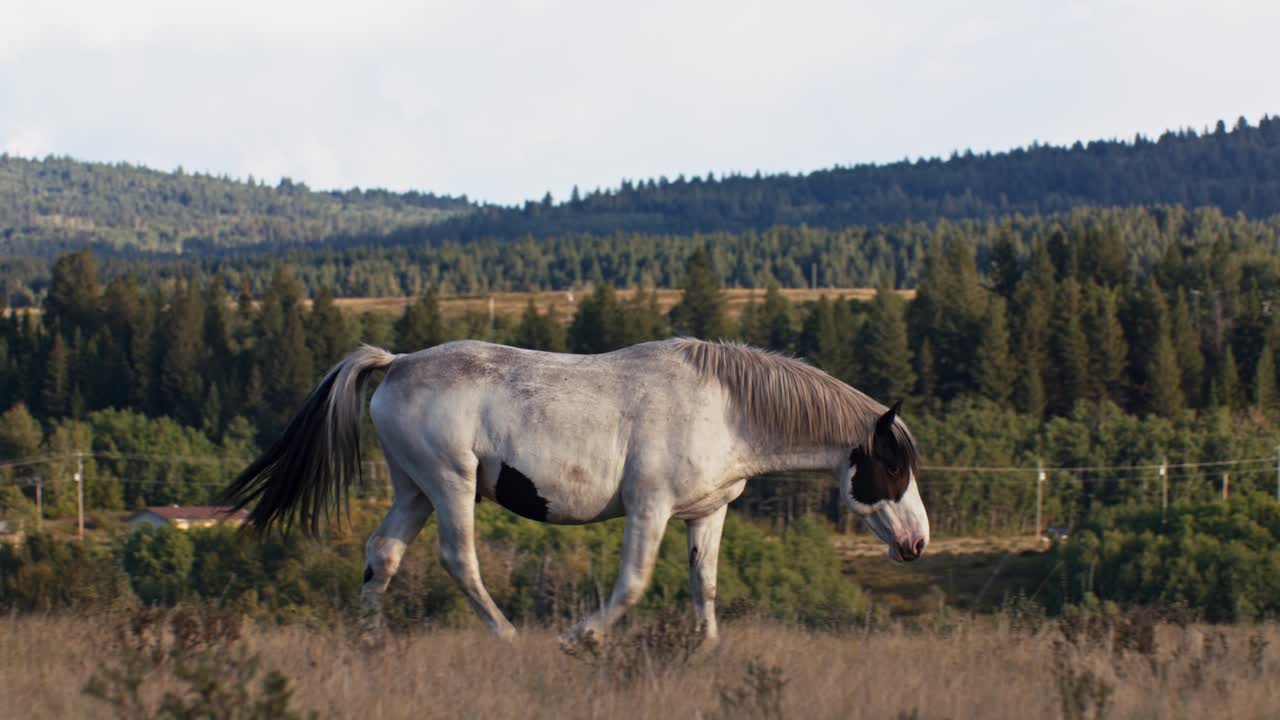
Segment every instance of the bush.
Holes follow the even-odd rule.
[[[1216,623],[1246,620],[1280,613],[1280,504],[1266,495],[1256,493],[1229,501],[1175,505],[1163,522],[1160,512],[1130,508],[1105,511],[1077,531],[1055,551],[1055,560],[1062,562],[1063,576],[1057,602],[1061,605],[1099,600],[1158,607],[1189,609]]]

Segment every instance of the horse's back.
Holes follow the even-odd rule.
[[[470,455],[478,461],[477,493],[504,502],[499,486],[504,476],[530,482],[548,502],[547,519],[559,522],[583,522],[619,513],[620,488],[628,474],[668,474],[657,467],[699,451],[695,446],[709,439],[701,427],[714,423],[717,388],[711,388],[663,342],[643,344],[600,355],[573,355],[531,351],[473,341],[451,343],[395,359],[373,401],[373,419],[384,441],[396,437],[413,445],[413,452],[448,457]]]

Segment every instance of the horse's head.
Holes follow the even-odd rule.
[[[842,463],[837,470],[841,493],[854,513],[860,515],[875,534],[888,545],[890,559],[910,561],[920,557],[929,539],[929,522],[916,482],[917,458],[909,433],[897,418],[900,401],[877,420],[870,441],[852,449],[847,461]]]

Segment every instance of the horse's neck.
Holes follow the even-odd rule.
[[[741,476],[747,477],[771,473],[810,470],[833,470],[846,458],[848,450],[844,448],[766,448],[756,446],[743,448],[739,454],[739,464],[742,470]]]

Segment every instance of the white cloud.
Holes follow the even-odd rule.
[[[502,202],[616,183],[620,178],[730,171],[791,170],[975,149],[1146,132],[1280,110],[1280,91],[1270,79],[1272,42],[1280,7],[1232,1],[1213,9],[1180,0],[1157,13],[1134,2],[1077,3],[1050,14],[1037,4],[998,0],[968,3],[708,2],[599,3],[586,0],[445,3],[393,0],[359,3],[240,0],[211,4],[126,0],[108,3],[62,1],[7,7],[0,37],[0,136],[2,144],[101,160],[125,160],[274,180],[284,174],[317,187],[382,186],[452,192]]]

